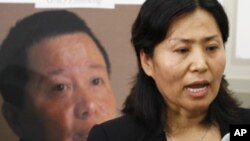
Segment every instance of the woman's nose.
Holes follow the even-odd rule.
[[[89,94],[82,94],[82,96],[80,96],[77,100],[77,102],[75,106],[74,111],[76,117],[82,119],[88,119],[89,117],[93,118],[91,117],[97,113],[97,107],[96,103],[97,105],[95,98]]]
[[[208,65],[206,54],[205,54],[201,51],[197,51],[196,53],[192,54],[191,60],[190,69],[192,72],[204,72],[208,69]]]

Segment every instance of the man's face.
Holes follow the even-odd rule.
[[[33,45],[28,51],[28,67],[31,71],[29,81],[26,87],[27,93],[23,110],[22,108],[21,125],[22,128],[21,137],[26,141],[85,141],[89,131],[94,124],[97,124],[115,117],[116,115],[116,103],[111,88],[105,62],[99,50],[91,38],[87,35],[81,32],[77,32],[75,33],[67,34],[54,37],[47,39]]]

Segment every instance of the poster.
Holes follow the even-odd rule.
[[[36,8],[108,8],[110,9],[115,7],[114,0],[36,0],[35,5]]]
[[[143,4],[145,1],[146,0],[115,0],[115,4]]]
[[[36,0],[0,0],[0,3],[35,3]]]

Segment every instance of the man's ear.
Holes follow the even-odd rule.
[[[146,54],[142,49],[140,52],[140,59],[142,67],[144,71],[148,76],[152,77],[153,75],[153,71],[154,73],[153,68],[152,58]]]
[[[20,109],[19,109],[15,106],[9,103],[5,102],[4,103],[2,107],[2,109],[3,115],[6,120],[8,124],[11,128],[14,133],[19,137],[21,137],[21,131],[20,116],[21,112]]]

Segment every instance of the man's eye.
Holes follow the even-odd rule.
[[[97,78],[93,79],[91,83],[94,85],[99,85],[103,82],[102,81],[100,78]]]
[[[57,84],[54,88],[54,90],[59,91],[64,91],[66,87],[65,84],[60,83],[62,84]]]

